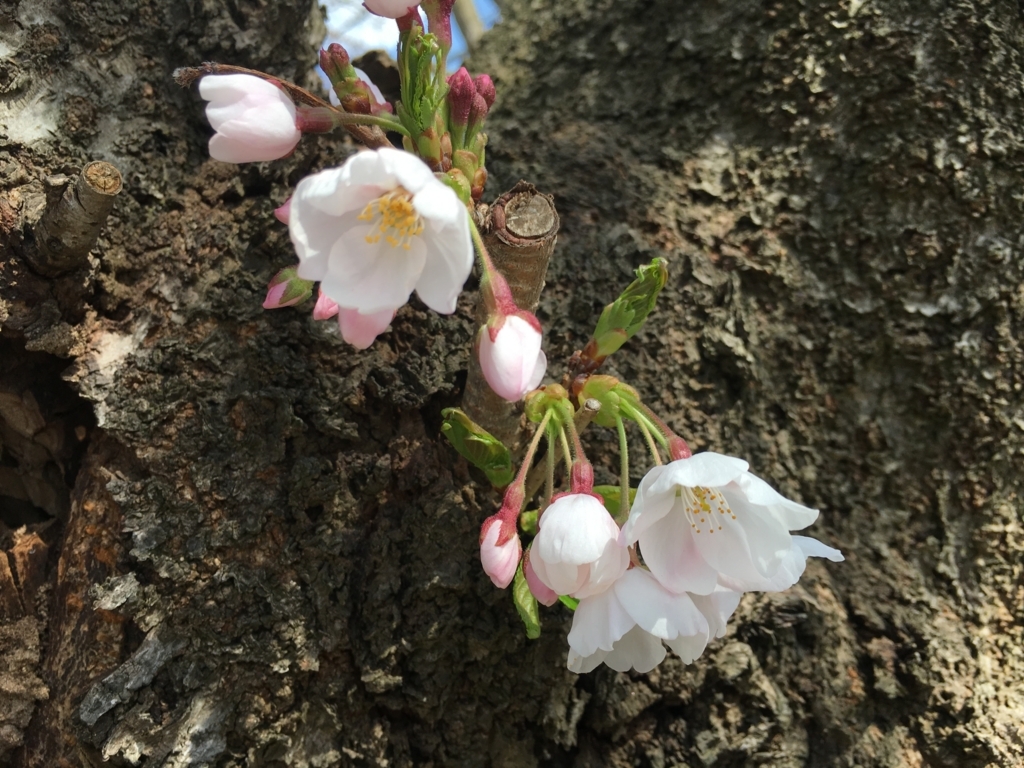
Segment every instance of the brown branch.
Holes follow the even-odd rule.
[[[556,243],[559,221],[552,197],[539,193],[532,184],[522,181],[498,198],[490,208],[481,229],[484,241],[495,266],[506,278],[516,303],[522,308],[532,312],[536,311],[544,284],[548,264]],[[471,418],[515,450],[520,428],[520,407],[501,398],[492,391],[485,381],[476,354],[471,356],[462,407]],[[476,313],[477,324],[482,326],[486,321],[486,311],[482,301],[478,301]]]
[[[74,182],[67,185],[62,195],[50,203],[34,230],[35,247],[27,249],[25,256],[31,267],[38,273],[51,277],[70,271],[84,264],[87,256],[95,243],[122,187],[121,175],[115,167],[106,162],[96,161],[88,164]]]

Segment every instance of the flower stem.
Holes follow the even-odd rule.
[[[546,507],[550,502],[554,494],[554,476],[556,463],[555,452],[555,440],[552,432],[548,429],[547,434],[548,441],[545,459],[546,463],[545,490],[545,498],[542,505],[542,509]]]
[[[644,420],[640,419],[635,419],[645,438],[654,463],[659,467],[663,464],[654,438],[650,430]]]
[[[619,438],[620,460],[620,502],[618,518],[624,520],[628,517],[630,509],[629,493],[630,489],[628,443],[624,423],[621,417],[616,417],[616,426]]]
[[[563,455],[566,465],[566,469],[567,477],[572,475],[572,457],[570,447],[566,435],[565,427],[561,425],[559,427],[559,435],[562,447]]]
[[[525,489],[526,479],[528,473],[534,457],[542,435],[546,433],[546,428],[551,418],[551,412],[547,411],[544,415],[533,436],[518,470],[514,483],[520,485]]]

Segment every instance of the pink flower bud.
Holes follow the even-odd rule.
[[[363,315],[356,309],[340,308],[338,315],[338,321],[343,339],[357,349],[367,349],[373,343],[377,336],[385,331],[395,316],[397,309],[388,309]]]
[[[294,103],[282,89],[270,82],[255,76],[242,74],[204,76],[199,82],[200,95],[209,102],[205,113],[216,132],[209,142],[210,155],[215,159],[235,163],[274,160],[292,153],[302,135],[296,124],[297,112]]]
[[[478,93],[474,93],[469,116],[469,124],[473,126],[479,126],[487,116],[489,110],[489,106],[483,96]]]
[[[537,575],[530,562],[530,548],[528,548],[523,557],[523,566],[524,576],[531,592],[538,602],[546,606],[551,606],[558,600],[558,596],[556,592],[543,583]]]
[[[494,84],[489,75],[485,74],[479,74],[474,79],[474,86],[476,93],[482,96],[488,108],[492,107],[496,97],[496,92]]]
[[[311,296],[313,283],[298,277],[296,267],[292,267],[281,270],[273,277],[268,286],[268,291],[262,307],[266,309],[276,309],[295,305],[303,301]]]
[[[332,83],[342,81],[351,76],[351,62],[349,54],[343,46],[337,43],[332,43],[325,49],[321,49],[319,55],[320,68]]]
[[[481,529],[480,540],[480,555],[483,568],[496,587],[504,589],[511,583],[515,575],[522,552],[521,545],[514,523],[503,521],[498,514],[486,519]]]
[[[363,4],[367,10],[376,15],[388,18],[397,19],[405,16],[419,5],[418,0],[366,0]]]
[[[339,313],[339,309],[338,305],[324,294],[321,287],[318,291],[318,297],[313,310],[313,318],[318,321],[330,319]]]
[[[572,493],[590,493],[593,491],[594,479],[594,474],[593,467],[588,460],[578,460],[573,463],[571,468],[570,487]]]
[[[525,394],[539,385],[546,370],[546,357],[541,349],[542,336],[539,323],[534,316],[524,311],[518,314],[505,317],[496,328],[485,326],[479,335],[479,359],[485,379],[495,393],[511,402],[519,401]]]
[[[287,225],[289,221],[291,202],[290,196],[282,205],[274,210],[273,214],[276,219],[282,223]]]
[[[470,113],[476,93],[473,81],[465,67],[461,67],[458,71],[448,78],[449,91],[447,97],[452,125],[461,126],[467,126]]]

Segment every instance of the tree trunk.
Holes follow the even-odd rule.
[[[458,404],[473,333],[471,293],[450,318],[410,304],[369,351],[356,353],[306,310],[259,308],[269,276],[293,261],[286,232],[270,215],[305,173],[339,162],[352,147],[344,138],[306,138],[287,160],[236,167],[207,159],[201,100],[171,82],[172,69],[210,59],[308,79],[323,22],[313,3],[24,0],[0,8],[0,369],[0,691],[0,764],[15,766],[498,766],[1011,766],[1024,762],[1022,624],[1022,285],[1024,121],[1022,12],[1011,0],[807,0],[774,3],[751,0],[508,0],[502,24],[484,38],[472,68],[494,74],[500,98],[489,124],[490,196],[525,178],[556,197],[562,226],[540,310],[552,375],[586,339],[601,307],[655,254],[669,259],[671,278],[646,329],[608,362],[695,447],[739,455],[784,493],[823,510],[811,533],[846,552],[845,564],[812,562],[799,586],[780,594],[745,596],[727,634],[690,667],[670,658],[648,676],[601,671],[578,677],[565,670],[567,610],[544,610],[541,639],[526,641],[509,594],[495,590],[477,563],[478,526],[498,505],[439,436],[440,408]],[[125,185],[86,266],[57,278],[35,275],[25,263],[42,209],[92,160],[116,165]],[[614,439],[594,426],[586,433],[600,476],[618,465]]]

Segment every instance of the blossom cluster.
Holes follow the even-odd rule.
[[[641,401],[636,390],[597,369],[641,329],[667,280],[667,263],[660,258],[637,270],[637,279],[602,312],[590,341],[569,362],[563,383],[541,386],[548,367],[540,321],[516,303],[505,277],[492,263],[475,217],[487,181],[485,120],[497,94],[488,75],[471,76],[464,67],[447,77],[453,0],[424,0],[422,6],[409,0],[365,0],[370,11],[396,20],[400,35],[398,54],[401,96],[391,104],[337,43],[320,51],[319,65],[333,86],[329,102],[271,75],[218,64],[178,72],[179,83],[198,81],[211,127],[210,156],[234,163],[276,160],[293,153],[304,135],[345,128],[368,148],[302,179],[274,215],[287,226],[297,262],[286,266],[270,280],[263,305],[267,310],[302,305],[317,295],[311,311],[314,320],[336,319],[343,340],[360,350],[371,347],[414,293],[425,306],[441,314],[452,314],[475,262],[480,272],[480,303],[487,316],[475,339],[479,368],[494,393],[510,402],[525,400],[526,416],[537,426],[516,472],[509,448],[456,408],[444,412],[443,432],[455,448],[505,493],[501,509],[482,523],[479,541],[483,570],[500,589],[513,585],[513,598],[531,638],[540,632],[538,605],[564,604],[573,610],[567,665],[574,672],[589,672],[603,663],[616,670],[648,672],[671,650],[687,664],[699,657],[711,640],[721,637],[744,592],[786,590],[800,579],[809,556],[841,561],[842,553],[813,538],[792,534],[814,524],[819,512],[785,498],[752,473],[744,460],[712,452],[692,455],[685,441]],[[618,487],[596,486],[578,434],[590,423],[617,431],[621,463]],[[631,487],[626,422],[642,432],[653,464],[636,488]],[[565,464],[560,483],[556,483],[559,455]]]
[[[790,534],[813,523],[819,512],[787,499],[748,471],[747,461],[707,451],[652,468],[638,485],[634,504],[621,528],[605,506],[603,498],[582,484],[559,496],[539,515],[536,536],[524,554],[507,512],[486,520],[481,533],[481,562],[495,585],[504,588],[512,582],[521,558],[524,578],[537,602],[551,606],[562,596],[577,600],[569,639],[568,667],[575,672],[588,672],[603,663],[619,671],[649,672],[665,658],[667,646],[687,664],[701,655],[710,640],[724,636],[727,622],[745,591],[783,591],[798,581],[810,556],[842,561],[842,553],[812,538]]]

